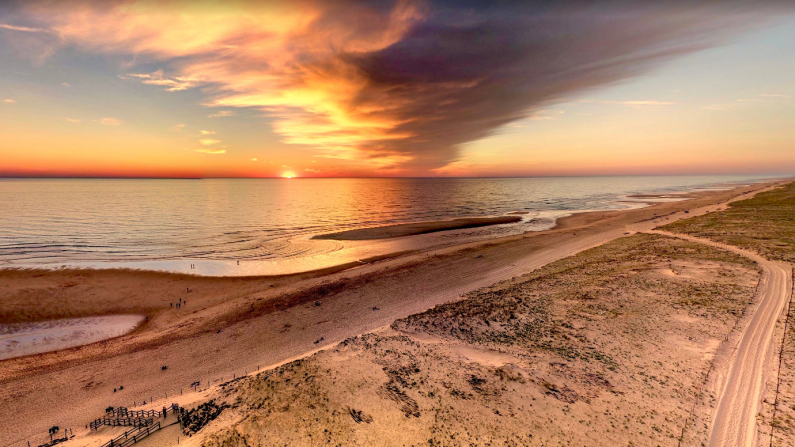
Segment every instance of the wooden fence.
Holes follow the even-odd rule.
[[[145,427],[153,424],[155,418],[166,417],[168,413],[175,413],[179,412],[180,408],[177,404],[173,404],[163,409],[165,410],[142,410],[132,411],[124,407],[119,407],[107,410],[105,417],[97,418],[88,425],[92,430],[96,430],[103,426],[122,426]]]
[[[99,418],[89,423],[91,430],[96,430],[102,426],[134,426],[132,427],[147,426],[153,424],[153,418]]]
[[[156,410],[136,410],[138,411],[130,410],[125,407],[118,407],[111,411],[110,411],[105,414],[109,415],[113,415],[112,417],[144,418],[157,417],[162,416],[162,411]]]
[[[152,433],[159,431],[162,427],[160,421],[146,426],[139,426],[125,432],[121,435],[109,441],[100,447],[125,447],[137,443]]]
[[[140,431],[140,432],[129,438],[123,443],[117,447],[125,447],[129,446],[138,442],[152,433],[158,431],[162,428],[160,422],[155,423],[155,424],[148,426]]]

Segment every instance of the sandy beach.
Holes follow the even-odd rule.
[[[456,299],[472,291],[534,271],[550,263],[666,223],[725,209],[729,201],[745,199],[774,185],[758,184],[729,190],[692,193],[687,201],[667,202],[636,210],[583,213],[561,219],[553,230],[455,246],[432,252],[412,252],[326,270],[286,276],[219,278],[129,270],[0,270],[0,323],[32,323],[55,319],[138,314],[146,320],[128,335],[66,350],[0,361],[0,406],[13,417],[0,419],[0,445],[25,445],[29,439],[40,439],[49,426],[73,427],[76,434],[83,434],[85,425],[109,406],[140,406],[143,401],[155,408],[179,399],[190,400],[191,384],[198,382],[205,388],[299,357],[358,335],[389,327],[395,321]],[[384,230],[406,232],[405,228]]]

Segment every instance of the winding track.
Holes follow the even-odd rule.
[[[752,252],[728,245],[696,237],[650,229],[649,233],[673,237],[716,247],[739,254],[753,260],[759,264],[763,271],[758,302],[752,316],[741,334],[726,368],[717,378],[718,387],[717,406],[710,431],[709,447],[750,447],[756,445],[757,417],[761,400],[765,375],[765,367],[773,348],[773,335],[776,323],[790,297],[792,288],[791,279],[791,267],[785,263],[768,260]]]

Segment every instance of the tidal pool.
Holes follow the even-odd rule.
[[[123,335],[131,331],[143,321],[145,317],[138,315],[112,315],[106,316],[60,319],[29,323],[0,324],[0,360],[8,359],[22,356],[60,350],[88,344]]]

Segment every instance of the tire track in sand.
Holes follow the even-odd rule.
[[[768,260],[755,253],[732,246],[692,236],[650,229],[647,233],[673,237],[719,248],[744,256],[758,263],[762,270],[762,280],[757,303],[753,314],[740,336],[724,371],[718,371],[717,384],[717,403],[709,433],[709,447],[750,447],[756,445],[757,420],[765,376],[767,372],[765,367],[773,352],[773,338],[775,326],[789,298],[791,291],[791,267],[785,263]]]

